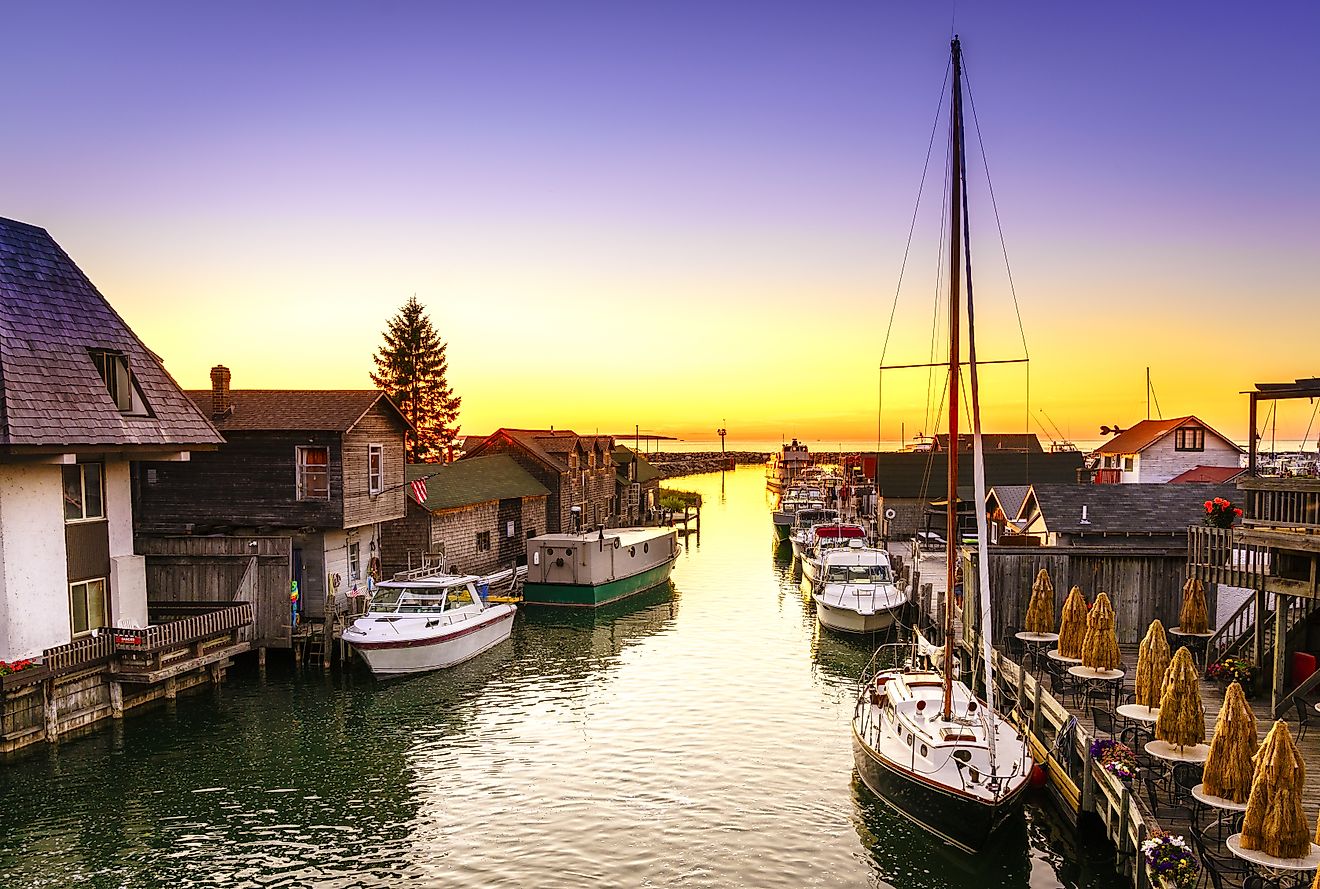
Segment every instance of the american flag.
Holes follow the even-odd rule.
[[[425,504],[427,497],[427,484],[426,479],[418,479],[411,482],[412,493],[414,498],[419,505]]]

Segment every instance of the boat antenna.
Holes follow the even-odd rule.
[[[947,454],[946,539],[946,579],[943,680],[943,720],[952,720],[952,679],[954,594],[957,545],[957,501],[959,444],[958,427],[959,416],[958,383],[960,371],[959,364],[960,277],[962,194],[961,172],[963,168],[961,68],[961,54],[959,38],[955,35],[951,42],[952,76],[951,127],[952,153],[950,207],[949,373],[948,412],[949,445]]]

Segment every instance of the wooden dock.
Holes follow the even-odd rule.
[[[1109,734],[1097,731],[1091,706],[1056,695],[1043,668],[1023,669],[1016,661],[996,649],[994,659],[1000,696],[997,707],[1029,732],[1034,758],[1048,773],[1050,791],[1064,813],[1080,822],[1097,817],[1115,848],[1115,865],[1119,872],[1129,877],[1137,889],[1154,885],[1138,850],[1145,839],[1160,832],[1193,837],[1193,800],[1175,801],[1172,791],[1158,790],[1152,801],[1143,775],[1124,783],[1100,768],[1088,755],[1092,741]],[[1221,844],[1207,838],[1207,851],[1216,860],[1225,886],[1241,886],[1248,870],[1232,869],[1238,862]],[[1206,712],[1207,744],[1224,699],[1224,687],[1202,678],[1201,698]],[[1298,744],[1311,776],[1320,776],[1320,725],[1315,725]],[[1320,777],[1311,777],[1303,792],[1303,804],[1309,820],[1314,821],[1320,808]],[[1136,645],[1121,645],[1126,673],[1121,691],[1132,692],[1137,654]],[[1259,721],[1262,740],[1271,723],[1268,699],[1258,698],[1251,703]],[[1288,725],[1296,739],[1299,728],[1294,714]],[[1160,769],[1159,761],[1138,763],[1147,769]]]

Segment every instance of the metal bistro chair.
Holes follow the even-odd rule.
[[[1320,722],[1320,714],[1316,714],[1313,703],[1297,696],[1294,700],[1294,706],[1296,710],[1299,722],[1299,726],[1297,739],[1300,741],[1304,736],[1307,728],[1314,723]]]

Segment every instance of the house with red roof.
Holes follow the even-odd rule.
[[[1193,415],[1164,420],[1142,420],[1097,449],[1090,455],[1094,464],[1093,479],[1096,483],[1165,483],[1202,467],[1240,468],[1243,449]],[[1205,478],[1197,480],[1212,481],[1217,479]]]

